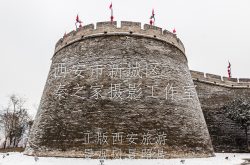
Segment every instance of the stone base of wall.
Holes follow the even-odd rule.
[[[156,152],[156,154],[149,156],[151,155],[144,155],[139,152],[140,153],[137,153],[133,159],[161,159],[180,158],[203,158],[216,156],[212,153],[198,152],[192,152],[176,151],[172,151],[174,152],[164,154],[164,157],[161,156],[159,157]],[[35,151],[37,152],[31,151],[25,151],[25,155],[33,156],[46,157],[52,157],[50,156],[57,157],[62,157],[81,158],[87,158],[84,151],[58,151],[54,150],[56,151]],[[107,151],[105,159],[132,159],[130,158],[129,157],[129,153],[124,152],[123,151],[119,157],[115,157],[112,151]],[[100,155],[100,151],[96,151],[92,158],[90,159],[101,159],[103,158],[98,155]]]

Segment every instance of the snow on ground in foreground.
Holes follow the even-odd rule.
[[[96,159],[91,159],[89,160],[81,158],[67,158],[45,157],[39,157],[39,161],[35,161],[34,157],[32,156],[27,156],[22,154],[22,153],[13,152],[8,154],[10,155],[3,158],[3,155],[7,155],[4,153],[0,153],[0,165],[100,165],[100,160]],[[250,158],[250,153],[246,154],[234,153],[218,153],[217,152],[216,157],[206,158],[200,158],[186,159],[185,160],[184,165],[239,165],[243,162],[245,158]],[[183,165],[180,161],[185,159],[165,159],[164,160],[156,159],[147,160],[143,159],[139,160],[134,160],[124,159],[122,160],[104,160],[104,161],[103,165]],[[225,159],[225,157],[228,157],[228,160]]]

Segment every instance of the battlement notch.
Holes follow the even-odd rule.
[[[226,87],[239,88],[249,88],[250,84],[250,79],[248,78],[232,78],[228,79],[228,77],[221,77],[223,76],[207,73],[205,73],[197,71],[190,70],[191,75],[194,81],[202,82],[207,83],[213,84]]]
[[[141,22],[121,21],[121,26],[119,29],[117,26],[117,22],[115,21],[111,23],[109,20],[108,22],[97,22],[96,24],[96,28],[94,28],[94,24],[92,24],[86,25],[76,30],[71,31],[58,41],[55,47],[55,53],[57,52],[64,47],[75,42],[83,39],[86,37],[102,35],[108,34],[113,35],[119,34],[128,35],[137,35],[154,38],[164,41],[175,46],[179,49],[185,54],[185,49],[183,44],[179,38],[177,38],[176,34],[174,34],[166,30],[162,31],[162,28],[159,27],[146,24],[141,28]]]

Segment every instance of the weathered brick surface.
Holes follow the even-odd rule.
[[[243,152],[247,151],[246,139],[245,135],[244,130],[239,127],[241,126],[228,118],[225,112],[222,107],[227,104],[228,104],[237,98],[242,97],[246,99],[250,99],[250,88],[248,88],[243,83],[242,88],[227,87],[219,85],[209,83],[199,82],[194,77],[194,82],[197,86],[196,88],[201,105],[206,121],[208,127],[212,142],[214,148],[216,152]]]
[[[183,44],[176,34],[174,34],[165,30],[162,33],[162,29],[158,27],[146,24],[144,25],[144,29],[141,29],[141,24],[137,22],[123,21],[121,22],[121,26],[119,29],[117,26],[117,22],[113,22],[111,25],[111,22],[98,22],[96,25],[96,29],[94,29],[94,24],[86,25],[78,29],[77,28],[77,32],[73,31],[67,34],[56,43],[55,52],[55,53],[65,46],[69,44],[82,39],[83,37],[93,35],[107,33],[130,33],[132,32],[134,34],[141,35],[149,37],[154,37],[164,41],[173,45],[180,49],[182,52],[186,52]]]
[[[29,139],[29,143],[26,149],[26,153],[31,155],[35,154],[43,156],[56,156],[83,157],[85,149],[92,148],[93,150],[106,149],[111,150],[115,147],[121,149],[125,158],[129,148],[136,148],[139,152],[144,148],[163,149],[165,153],[165,158],[176,157],[203,157],[212,156],[213,150],[207,128],[196,92],[192,91],[192,97],[188,99],[184,99],[185,92],[184,87],[193,86],[192,78],[188,68],[186,57],[181,50],[167,42],[151,37],[127,34],[105,34],[88,37],[56,50],[56,54],[52,57],[52,63],[39,108]],[[123,144],[112,144],[112,133],[122,132],[126,135],[130,133],[138,134],[138,139],[135,140],[136,144],[129,145],[124,135]],[[98,132],[106,132],[109,137],[108,144],[101,145],[94,143],[96,136],[90,136],[91,144],[84,144],[86,139],[84,138],[87,132],[95,134]],[[153,144],[141,144],[144,132],[152,135],[152,143],[156,140],[156,135],[164,132],[166,135],[165,145]],[[120,84],[124,89],[121,95],[122,99],[118,98],[112,98],[110,91],[111,84]],[[141,88],[141,97],[137,99],[129,99],[129,84],[137,86]],[[124,77],[110,77],[110,67],[114,64],[118,64],[124,68],[122,71]],[[101,95],[97,100],[93,96],[94,86],[103,85],[101,91]],[[102,65],[104,68],[101,73],[96,77],[95,65]],[[75,68],[76,64],[79,66],[86,66],[79,76]],[[170,90],[166,96],[166,87],[171,90],[170,85],[178,90],[172,96]],[[139,76],[134,69],[131,73],[128,68],[137,68],[139,64]],[[156,87],[153,90],[154,97],[152,97],[152,86]],[[152,71],[154,64],[158,66]],[[59,86],[62,90],[59,96]],[[138,153],[137,158],[141,158]],[[156,155],[151,156],[156,158]]]

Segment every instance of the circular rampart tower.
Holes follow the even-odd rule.
[[[173,33],[155,26],[145,24],[143,30],[140,23],[121,21],[121,27],[117,27],[116,22],[98,22],[95,29],[93,24],[87,25],[69,33],[57,42],[51,66],[35,120],[29,139],[28,146],[25,152],[30,155],[47,156],[82,157],[99,158],[162,158],[185,157],[206,157],[214,155],[210,138],[190,72],[183,44]]]

